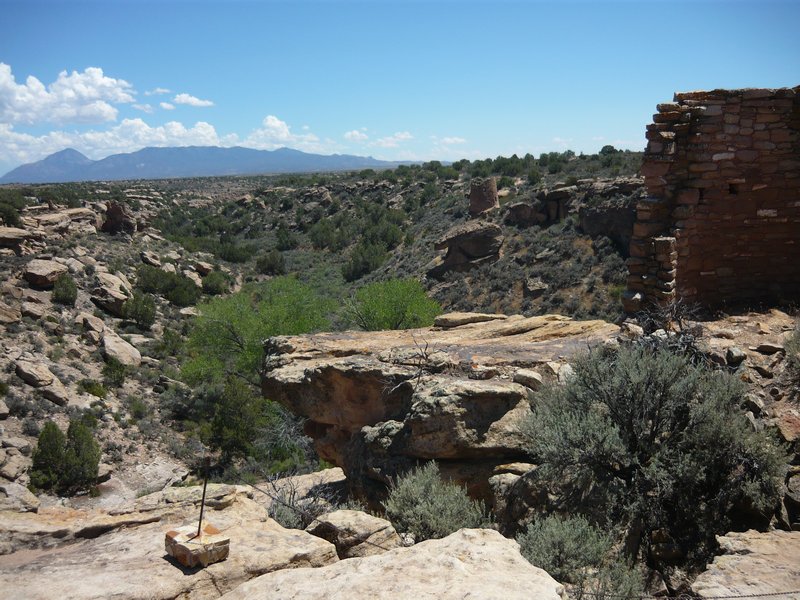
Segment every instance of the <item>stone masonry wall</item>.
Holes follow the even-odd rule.
[[[663,305],[678,298],[712,307],[730,303],[773,302],[800,299],[800,88],[697,91],[675,94],[673,103],[659,104],[652,123],[646,127],[648,143],[642,170],[649,196],[638,204],[630,249],[628,288],[623,297],[625,310],[631,313],[653,302]]]

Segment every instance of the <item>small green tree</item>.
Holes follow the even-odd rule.
[[[432,461],[399,478],[391,488],[388,498],[383,504],[387,517],[398,531],[413,533],[417,541],[441,538],[462,528],[479,528],[489,526],[489,521],[486,509],[482,502],[470,499],[462,488],[454,483],[443,481],[440,476],[438,465]]]
[[[104,384],[107,386],[118,388],[123,385],[128,373],[128,367],[116,359],[109,356],[106,360],[106,364],[102,367],[102,372],[104,379]]]
[[[94,484],[97,478],[101,450],[93,435],[93,431],[89,418],[72,419],[68,428],[64,460],[64,468],[58,486],[64,491],[70,492],[86,488]]]
[[[357,291],[349,308],[350,318],[362,329],[370,331],[404,329],[431,326],[436,316],[441,314],[441,307],[436,301],[428,297],[419,281],[412,279],[395,279],[368,284]]]
[[[134,290],[133,294],[125,303],[123,307],[123,313],[126,318],[134,321],[138,327],[144,330],[148,330],[154,324],[156,315],[156,308],[154,299],[151,295],[138,290]]]
[[[54,283],[52,298],[53,302],[69,306],[74,306],[77,298],[77,286],[75,281],[68,273],[64,273],[58,277]]]
[[[192,383],[209,382],[222,383],[231,375],[243,377],[255,385],[262,356],[262,341],[270,336],[299,334],[322,329],[328,325],[327,313],[331,305],[317,296],[311,288],[287,276],[276,278],[262,284],[246,286],[239,292],[223,298],[215,298],[200,306],[200,313],[188,338],[187,349],[188,356],[182,371],[185,378]]]
[[[63,433],[53,421],[47,420],[38,437],[37,445],[33,453],[30,475],[31,484],[35,489],[50,490],[57,488],[64,468],[66,438]]]
[[[353,281],[377,269],[386,259],[388,255],[383,244],[370,242],[362,240],[351,250],[346,263],[342,267],[342,273],[346,281]]]

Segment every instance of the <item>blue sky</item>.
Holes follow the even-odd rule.
[[[0,173],[71,145],[94,159],[151,145],[239,145],[269,149],[286,146],[314,152],[368,155],[388,159],[450,160],[561,150],[595,152],[605,144],[638,150],[644,147],[644,129],[659,102],[670,101],[674,91],[723,87],[776,87],[800,85],[800,1],[746,0],[674,2],[658,0],[620,1],[363,1],[225,2],[105,0],[100,2],[0,0]]]

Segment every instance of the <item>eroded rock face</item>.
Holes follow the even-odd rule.
[[[390,480],[424,460],[439,460],[442,474],[466,485],[471,495],[491,500],[488,480],[497,473],[498,466],[527,460],[515,423],[529,412],[530,387],[512,380],[518,370],[540,370],[543,378],[554,379],[552,359],[562,360],[619,332],[619,327],[602,321],[576,321],[557,315],[526,318],[519,316],[470,323],[462,314],[456,321],[467,325],[400,331],[327,333],[303,336],[272,338],[265,343],[266,356],[262,378],[262,393],[307,419],[306,428],[321,456],[345,469],[351,491],[374,503],[382,498]],[[526,372],[526,381],[534,376]]]
[[[8,600],[50,599],[55,596],[75,599],[106,598],[133,599],[216,598],[246,581],[273,570],[300,567],[319,567],[337,561],[335,546],[305,532],[285,529],[267,517],[262,505],[249,498],[244,488],[232,486],[209,486],[205,518],[231,538],[231,554],[226,560],[203,569],[187,570],[165,557],[164,536],[169,529],[196,521],[201,488],[174,488],[141,498],[126,509],[110,514],[63,508],[40,509],[39,513],[0,512],[0,529],[4,530],[3,545],[44,549],[0,555],[0,578],[3,582],[3,597]]]
[[[131,285],[119,276],[103,272],[98,272],[97,275],[98,286],[93,290],[91,298],[93,302],[113,315],[119,317],[123,316],[124,312],[123,306],[128,299],[132,294]]]
[[[763,533],[751,530],[746,532],[733,532],[717,538],[723,554],[715,558],[706,571],[699,575],[691,587],[693,591],[705,597],[767,594],[798,590],[800,579],[800,532],[774,531]]]
[[[102,225],[102,231],[108,233],[118,233],[122,232],[130,234],[135,233],[137,226],[136,220],[128,207],[122,204],[115,202],[109,202],[106,211],[105,220]]]
[[[440,600],[479,598],[483,600],[559,600],[566,597],[564,587],[543,570],[529,564],[520,554],[518,544],[491,530],[481,529],[463,529],[443,539],[426,541],[409,548],[400,548],[379,555],[350,559],[319,569],[302,569],[272,573],[252,580],[223,597],[228,600],[252,600],[266,598],[280,598],[284,600],[316,600],[320,598],[382,598],[405,599],[436,598]]]
[[[464,271],[483,263],[493,261],[498,258],[504,239],[501,228],[497,224],[481,221],[472,221],[453,226],[434,246],[436,250],[447,250],[445,257],[435,259],[428,267],[428,276],[439,278],[449,271]]]
[[[127,342],[114,332],[106,328],[102,338],[102,350],[104,355],[108,358],[113,358],[125,366],[134,367],[138,367],[141,363],[142,359],[141,354],[133,345]]]

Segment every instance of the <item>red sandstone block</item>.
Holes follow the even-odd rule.
[[[758,113],[756,116],[756,123],[773,123],[781,121],[781,115],[777,114],[769,113]]]
[[[713,163],[707,162],[705,163],[691,163],[688,168],[689,171],[697,173],[704,172],[716,171],[719,166]]]
[[[736,159],[746,162],[751,162],[755,160],[759,156],[759,152],[752,150],[740,150],[736,152]]]

